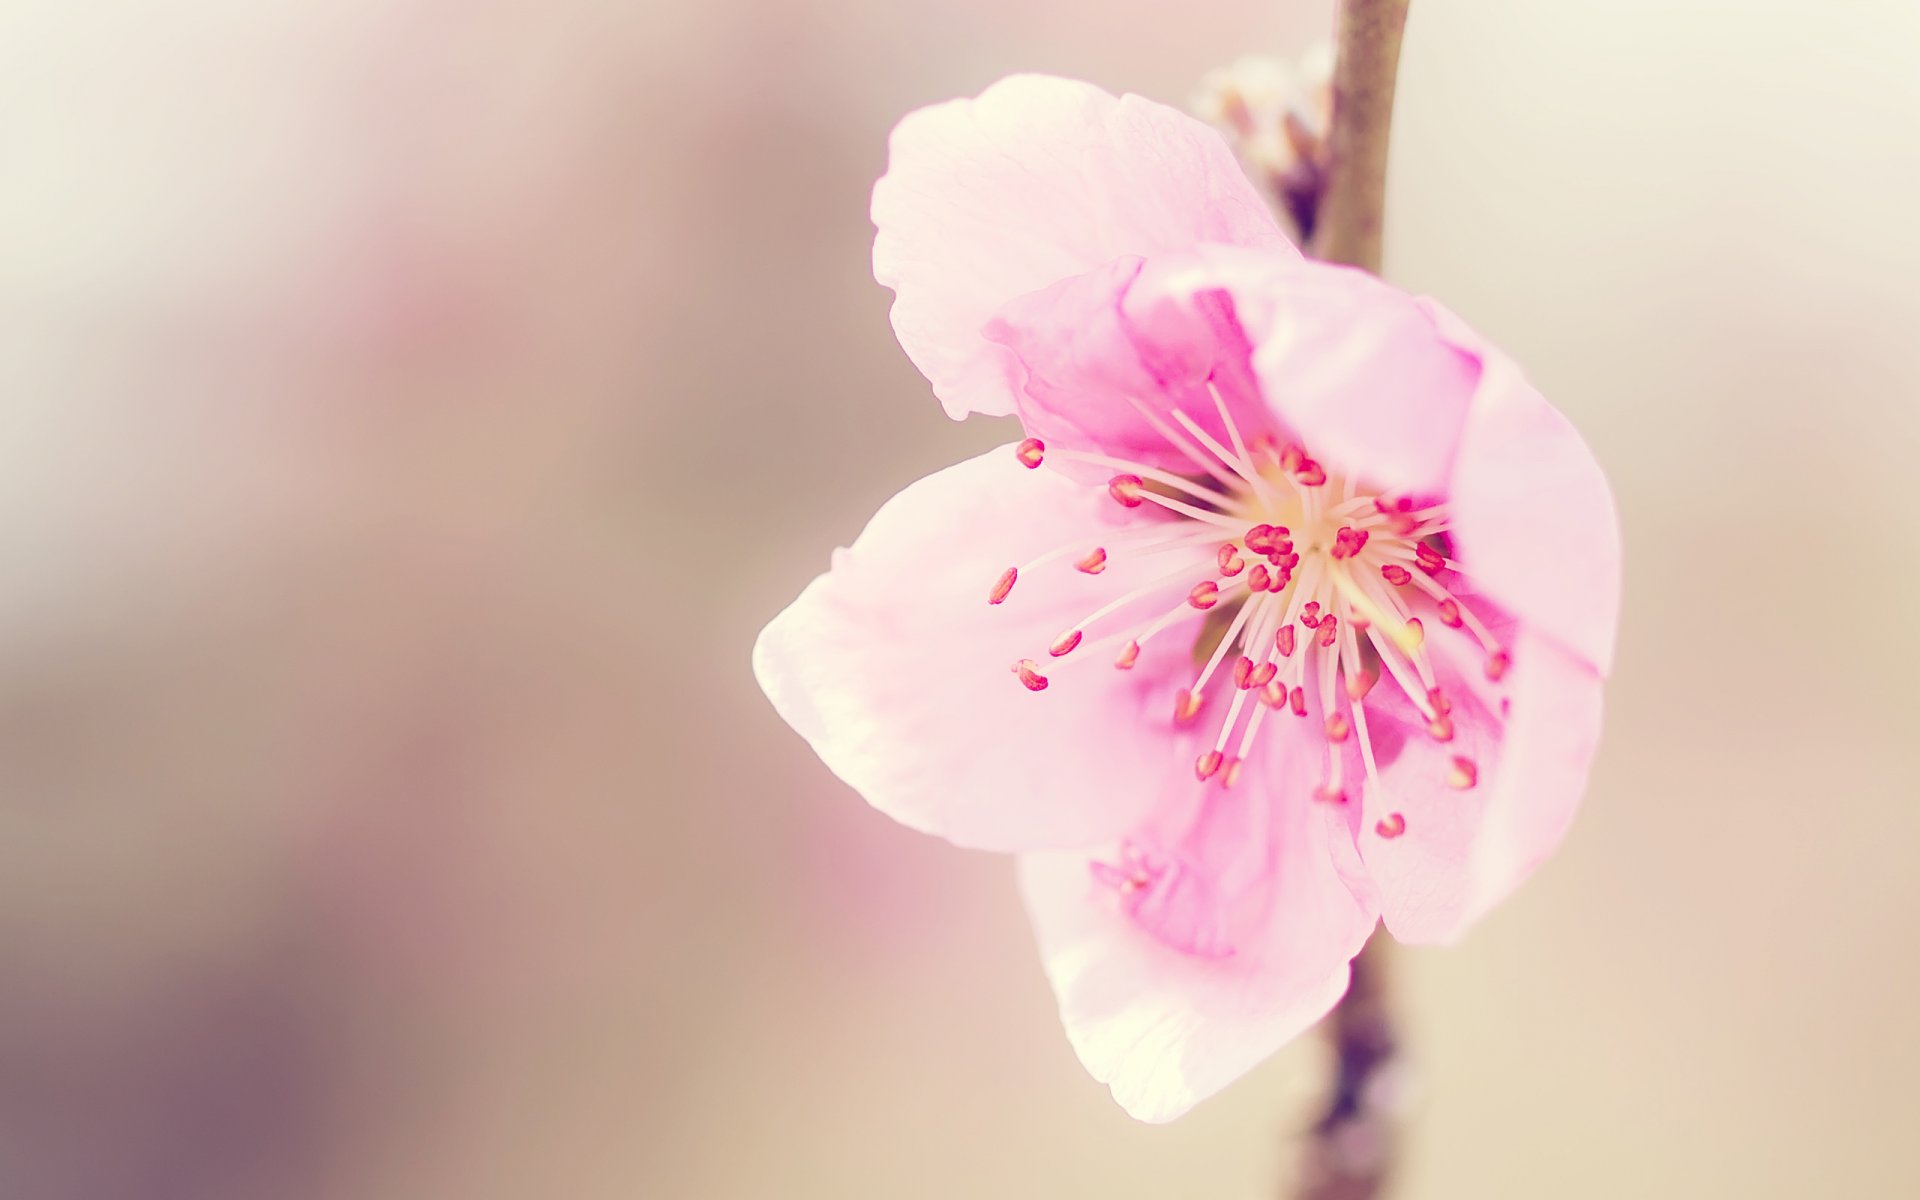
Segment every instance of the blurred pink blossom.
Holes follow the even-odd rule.
[[[894,329],[952,416],[1017,415],[1026,439],[923,479],[902,491],[759,638],[755,671],[774,705],[842,779],[895,819],[967,846],[1020,853],[1022,883],[1070,1040],[1084,1063],[1137,1118],[1167,1121],[1232,1081],[1332,1008],[1378,919],[1403,941],[1447,942],[1511,891],[1557,844],[1573,816],[1599,732],[1601,683],[1612,659],[1619,588],[1619,539],[1609,488],[1582,440],[1501,353],[1447,311],[1359,272],[1306,260],[1285,237],[1215,131],[1169,108],[1066,80],[1025,76],[905,118],[873,198],[876,277],[895,291]]]

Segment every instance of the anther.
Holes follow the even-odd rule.
[[[1199,756],[1196,761],[1195,772],[1197,779],[1204,782],[1213,776],[1219,769],[1224,759],[1223,753],[1218,750],[1209,750]]]
[[[1411,573],[1402,566],[1395,564],[1389,564],[1382,567],[1382,575],[1390,583],[1396,586],[1405,586],[1411,582]]]
[[[1449,628],[1460,628],[1463,623],[1458,603],[1452,599],[1447,599],[1440,602],[1438,609],[1438,614],[1442,624]]]
[[[1120,474],[1112,477],[1109,482],[1108,489],[1110,495],[1115,501],[1128,508],[1138,507],[1144,502],[1143,495],[1144,482],[1140,476],[1131,474]]]
[[[1277,527],[1270,524],[1262,523],[1249,528],[1243,539],[1248,550],[1261,555],[1273,554],[1279,547],[1281,542],[1289,536],[1289,531],[1283,527]]]
[[[1314,487],[1324,485],[1328,477],[1323,467],[1314,460],[1306,459],[1301,464],[1295,476],[1296,480],[1301,486]]]
[[[1176,693],[1173,718],[1176,724],[1185,724],[1193,720],[1200,710],[1204,701],[1202,696],[1186,688],[1182,688]]]
[[[1337,636],[1338,618],[1330,614],[1321,619],[1317,641],[1318,645],[1323,648],[1333,647]]]
[[[1019,444],[1015,451],[1016,457],[1021,464],[1029,469],[1038,468],[1043,462],[1045,447],[1044,442],[1036,438],[1028,437]]]
[[[1049,651],[1050,655],[1054,657],[1063,657],[1079,645],[1082,639],[1082,631],[1076,629],[1060,635],[1051,645]]]
[[[1281,657],[1291,657],[1295,649],[1296,633],[1295,627],[1290,622],[1280,627],[1276,634],[1276,647]]]
[[[1206,580],[1193,586],[1188,595],[1188,602],[1191,607],[1200,610],[1210,609],[1218,602],[1219,586],[1212,580]]]
[[[1270,681],[1261,689],[1259,700],[1270,709],[1279,710],[1286,707],[1288,698],[1288,689],[1282,684],[1277,681]]]
[[[1428,689],[1427,696],[1428,704],[1435,713],[1446,714],[1452,711],[1452,702],[1438,686]]]
[[[1331,743],[1342,743],[1346,741],[1350,732],[1350,723],[1345,714],[1335,713],[1328,716],[1325,722],[1325,734]]]
[[[1402,641],[1410,649],[1416,649],[1424,643],[1424,626],[1418,617],[1408,619],[1405,625]]]
[[[1505,650],[1496,650],[1488,658],[1485,665],[1485,672],[1489,680],[1499,681],[1511,667],[1511,657]]]
[[[1306,696],[1303,687],[1295,686],[1290,693],[1289,702],[1291,710],[1295,715],[1304,717],[1306,713]]]
[[[1336,533],[1335,540],[1329,555],[1334,559],[1344,559],[1358,555],[1364,547],[1370,535],[1367,531],[1356,529],[1350,526],[1342,526]]]
[[[1280,465],[1284,472],[1291,474],[1297,471],[1305,460],[1305,454],[1301,447],[1296,444],[1290,443],[1283,447],[1280,454]]]
[[[1365,669],[1345,675],[1345,691],[1352,702],[1357,703],[1364,699],[1378,680],[1378,673],[1370,669]]]
[[[1405,832],[1406,826],[1404,815],[1398,812],[1393,812],[1376,822],[1375,831],[1381,838],[1388,839],[1397,838]]]
[[[1227,577],[1237,576],[1244,568],[1245,563],[1238,553],[1237,547],[1232,543],[1222,544],[1216,554],[1216,560],[1220,574]]]
[[[1256,593],[1268,590],[1272,586],[1273,577],[1267,565],[1263,563],[1255,563],[1249,571],[1247,578],[1247,585],[1250,591]]]
[[[1097,575],[1104,571],[1107,563],[1107,554],[1104,548],[1096,547],[1087,555],[1076,563],[1076,567],[1080,572],[1092,575]]]
[[[1010,593],[1017,579],[1018,573],[1016,568],[1011,567],[1006,569],[996,581],[989,595],[989,604],[996,605],[1002,603]]]
[[[1477,782],[1477,766],[1472,759],[1460,756],[1454,756],[1451,761],[1451,765],[1448,775],[1448,783],[1454,788],[1463,790],[1472,788]]]
[[[1319,611],[1321,607],[1317,601],[1311,601],[1302,606],[1300,617],[1300,623],[1307,628],[1317,628],[1320,623]]]
[[[1444,565],[1444,559],[1439,553],[1423,542],[1415,546],[1416,557],[1418,566],[1429,575],[1437,575]]]
[[[1325,804],[1342,805],[1348,801],[1345,791],[1326,782],[1315,788],[1314,797]]]
[[[1224,760],[1221,776],[1221,786],[1225,789],[1230,789],[1236,784],[1240,776],[1243,760],[1236,756],[1229,756]]]
[[[1036,692],[1046,690],[1049,680],[1038,672],[1037,663],[1029,659],[1021,659],[1010,668],[1019,678],[1021,682],[1028,690]]]
[[[1251,673],[1248,687],[1253,688],[1262,687],[1270,682],[1278,671],[1278,664],[1270,661],[1265,661],[1255,666]]]
[[[1140,646],[1137,640],[1130,639],[1125,645],[1116,659],[1114,665],[1117,669],[1125,670],[1130,669],[1135,665],[1140,652]]]
[[[1255,665],[1251,659],[1243,655],[1237,660],[1234,669],[1234,678],[1236,686],[1242,690],[1248,690],[1252,685],[1251,680]]]
[[[1428,732],[1436,741],[1443,742],[1451,741],[1454,735],[1454,728],[1452,719],[1449,714],[1441,712],[1428,725]]]

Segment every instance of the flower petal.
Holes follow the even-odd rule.
[[[1450,341],[1482,359],[1481,377],[1462,438],[1451,485],[1450,510],[1459,556],[1479,588],[1536,631],[1556,638],[1604,675],[1611,669],[1619,615],[1621,580],[1620,531],[1611,491],[1594,457],[1572,425],[1525,380],[1516,364],[1445,309],[1429,301],[1423,303]]]
[[[1389,493],[1438,494],[1448,478],[1479,373],[1479,360],[1446,341],[1420,302],[1363,272],[1304,260],[1293,254],[1244,247],[1208,246],[1146,260],[1123,259],[1012,301],[987,325],[987,338],[1006,345],[1019,359],[1019,414],[1028,431],[1055,443],[1134,459],[1164,469],[1193,470],[1139,408],[1168,420],[1181,410],[1224,446],[1231,442],[1206,386],[1213,381],[1244,437],[1262,431],[1302,442],[1315,457]]]
[[[1412,297],[1360,270],[1304,260],[1291,269],[1224,281],[1234,292],[1246,331],[1254,346],[1253,367],[1269,403],[1296,430],[1314,456],[1387,492],[1430,495],[1441,490],[1449,475],[1479,372],[1477,360],[1443,340],[1420,304]]]
[[[1023,891],[1070,1042],[1085,1066],[1132,1116],[1148,1122],[1169,1122],[1242,1075],[1324,1016],[1347,990],[1350,964],[1376,923],[1375,906],[1351,885],[1358,865],[1341,810],[1311,801],[1311,751],[1278,735],[1264,739],[1261,763],[1248,763],[1247,792],[1213,790],[1215,806],[1229,818],[1254,812],[1273,822],[1262,918],[1251,939],[1236,942],[1229,954],[1194,954],[1173,947],[1124,912],[1111,889],[1094,880],[1086,854],[1022,855],[1020,868]],[[1253,789],[1260,772],[1278,771],[1271,791]]]
[[[1195,445],[1176,413],[1194,422],[1219,445],[1230,448],[1232,440],[1208,385],[1215,384],[1243,439],[1273,428],[1248,372],[1248,347],[1226,293],[1170,291],[1161,284],[1169,270],[1185,271],[1191,255],[1169,255],[1149,261],[1125,257],[1011,302],[987,326],[987,337],[1006,346],[1018,360],[1019,417],[1026,430],[1059,450],[1103,455],[1185,474],[1195,473],[1196,462],[1172,443],[1169,435]],[[1055,465],[1075,472],[1062,454]],[[1090,477],[1102,472],[1083,467],[1077,473]]]
[[[924,108],[906,117],[892,133],[888,170],[873,192],[874,276],[897,294],[891,316],[899,340],[952,416],[1010,414],[1014,408],[1006,351],[981,339],[983,325],[1006,301],[1125,255],[1147,255],[1210,241],[1287,248],[1289,244],[1218,134],[1177,110],[1132,95],[1117,98],[1087,83],[1025,74],[1001,80],[978,96]]]
[[[1397,689],[1383,686],[1369,696],[1368,719],[1382,763],[1383,793],[1370,791],[1357,833],[1366,868],[1379,886],[1383,919],[1401,942],[1448,943],[1509,894],[1558,846],[1581,799],[1600,730],[1602,680],[1593,668],[1549,638],[1534,636],[1522,627],[1515,637],[1509,682],[1510,716],[1503,722],[1481,703],[1492,696],[1471,681],[1480,660],[1475,649],[1437,665],[1443,685],[1454,698],[1454,740],[1435,743],[1423,733],[1424,720]],[[1464,757],[1477,766],[1478,779],[1465,790],[1447,782],[1454,755]],[[1404,831],[1391,838],[1381,836],[1374,823],[1391,812],[1404,815]],[[1428,647],[1465,646],[1465,637],[1429,637]]]
[[[1116,554],[1097,578],[1074,570],[1074,556],[1025,572],[1003,604],[989,605],[988,594],[1005,568],[1082,537],[1089,551],[1111,532],[1100,513],[1113,507],[1103,489],[1080,486],[1055,473],[1021,467],[1010,445],[921,479],[885,504],[853,545],[762,632],[754,653],[755,674],[776,708],[832,770],[876,807],[904,823],[968,846],[1002,850],[1085,846],[1110,839],[1136,823],[1156,797],[1143,784],[1165,765],[1166,668],[1188,663],[1185,645],[1149,646],[1131,672],[1112,669],[1110,649],[1098,663],[1050,658],[1050,643],[1095,609],[1167,568]],[[1029,692],[1009,670],[1024,657],[1053,679],[1045,691]],[[1090,640],[1073,655],[1103,654]],[[1172,582],[1169,605],[1186,585]]]

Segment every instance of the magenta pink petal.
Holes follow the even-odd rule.
[[[1125,255],[1149,255],[1211,241],[1287,249],[1289,244],[1218,134],[1176,110],[1132,95],[1117,98],[1087,83],[1028,74],[1001,80],[974,99],[957,100],[915,111],[897,126],[890,142],[889,167],[873,193],[874,276],[897,293],[891,316],[900,343],[929,380],[951,416],[1014,412],[1007,352],[981,338],[981,328],[1007,301]]]
[[[1006,346],[1019,359],[1019,413],[1024,427],[1057,450],[1106,456],[1190,475],[1200,471],[1191,453],[1183,453],[1175,437],[1213,463],[1176,415],[1183,415],[1221,446],[1278,430],[1248,371],[1249,348],[1226,291],[1197,285],[1194,255],[1174,254],[1145,263],[1135,257],[1117,260],[1009,303],[987,326],[987,337]],[[1293,252],[1243,251],[1283,267],[1300,261]],[[1219,412],[1223,404],[1235,423],[1231,432]],[[1096,466],[1077,472],[1089,478],[1103,474]],[[1054,466],[1073,470],[1063,455]]]

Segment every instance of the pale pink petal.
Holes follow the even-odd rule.
[[[1621,583],[1620,530],[1610,488],[1591,452],[1572,425],[1527,383],[1516,364],[1450,313],[1429,301],[1424,303],[1451,341],[1482,359],[1481,381],[1469,412],[1451,484],[1450,510],[1458,553],[1477,586],[1537,632],[1556,638],[1604,675],[1610,670],[1617,632]]]
[[[1272,821],[1272,825],[1242,835],[1272,848],[1258,895],[1264,900],[1256,922],[1243,921],[1226,943],[1202,943],[1203,954],[1168,943],[1163,930],[1130,917],[1085,854],[1023,855],[1021,883],[1069,1040],[1085,1066],[1130,1114],[1143,1121],[1168,1122],[1233,1081],[1320,1019],[1347,990],[1350,963],[1377,922],[1366,885],[1358,880],[1352,841],[1338,809],[1312,801],[1312,752],[1305,740],[1274,736],[1247,776],[1245,792],[1211,788],[1211,802],[1228,822],[1217,834],[1241,832],[1231,822]],[[1189,773],[1176,788],[1196,788]],[[1234,886],[1230,879],[1208,881],[1216,886]]]
[[[1012,413],[1007,352],[980,337],[985,322],[1009,300],[1126,255],[1149,255],[1210,241],[1287,248],[1289,244],[1218,134],[1179,111],[1132,95],[1116,98],[1086,83],[1028,74],[1003,79],[974,99],[957,100],[912,112],[892,132],[888,171],[873,190],[874,276],[897,294],[891,316],[900,343],[930,381],[951,416]]]
[[[1253,365],[1269,403],[1295,429],[1315,458],[1391,493],[1439,493],[1448,478],[1479,373],[1477,360],[1444,341],[1420,305],[1406,294],[1362,271],[1304,260],[1287,271],[1269,269],[1232,285],[1254,350]]]
[[[1368,721],[1382,765],[1383,789],[1370,789],[1357,831],[1361,854],[1380,891],[1383,919],[1397,940],[1419,943],[1448,943],[1512,891],[1558,846],[1578,806],[1599,736],[1602,682],[1595,670],[1551,639],[1534,636],[1522,628],[1513,639],[1513,664],[1505,678],[1511,713],[1504,722],[1485,704],[1494,702],[1491,690],[1479,684],[1478,652],[1459,654],[1441,667],[1442,684],[1454,698],[1454,739],[1442,744],[1426,736],[1425,721],[1398,690],[1383,684],[1368,695]],[[1462,789],[1449,780],[1455,756],[1466,758],[1478,774],[1471,786]],[[1398,813],[1405,823],[1398,836],[1383,836],[1376,823]],[[1428,647],[1464,646],[1466,638],[1437,631]]]
[[[1099,545],[1107,499],[1104,489],[1081,487],[1052,472],[1022,468],[1009,445],[922,479],[885,504],[854,544],[763,631],[754,652],[755,675],[780,714],[811,743],[825,764],[878,808],[908,825],[969,846],[1006,850],[1088,845],[1114,837],[1138,821],[1155,797],[1143,783],[1166,768],[1165,744],[1147,731],[1168,726],[1166,666],[1187,664],[1185,645],[1150,646],[1132,672],[1112,669],[1113,651],[1082,645],[1072,666],[1048,654],[1052,641],[1097,607],[1166,568],[1119,557],[1097,578],[1074,570],[1074,556],[1024,573],[1002,605],[989,605],[988,596],[1003,570],[1063,543]],[[1022,658],[1034,659],[1051,684],[1042,692],[1027,691],[1009,668]]]

